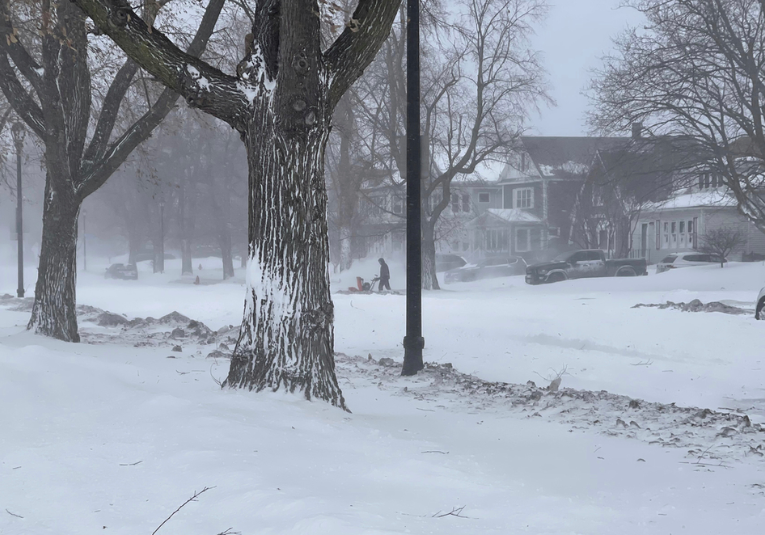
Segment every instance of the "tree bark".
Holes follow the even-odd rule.
[[[76,313],[76,255],[80,201],[73,195],[64,191],[56,191],[48,177],[46,184],[42,239],[37,281],[35,291],[35,299],[28,328],[38,334],[49,336],[68,342],[80,342]]]
[[[324,153],[329,131],[326,123],[309,131],[306,136],[288,136],[279,130],[271,113],[264,110],[264,121],[253,123],[246,137],[249,167],[250,209],[250,254],[247,271],[248,285],[243,323],[225,386],[261,391],[265,389],[300,392],[308,399],[317,397],[345,409],[345,403],[334,372],[333,304],[331,299],[328,268],[329,248],[327,225],[327,196],[324,179]]]

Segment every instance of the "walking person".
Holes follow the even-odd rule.
[[[378,262],[380,263],[380,279],[378,289],[381,293],[384,289],[391,290],[390,283],[389,285],[390,273],[389,268],[383,258],[379,258]]]

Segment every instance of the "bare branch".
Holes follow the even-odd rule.
[[[346,28],[324,54],[325,62],[330,73],[331,84],[329,95],[329,110],[334,109],[341,97],[347,90],[361,75],[374,58],[383,42],[387,39],[389,30],[398,10],[400,0],[360,0]]]
[[[200,491],[196,492],[188,499],[182,504],[174,511],[153,531],[151,535],[155,535],[159,530],[166,523],[177,513],[185,506],[189,503],[193,501],[197,501],[198,497],[205,492],[216,487],[205,487]]]
[[[94,23],[143,68],[161,81],[166,87],[184,97],[191,104],[243,131],[241,114],[252,102],[247,93],[257,93],[259,87],[224,73],[197,57],[204,48],[209,36],[198,33],[188,52],[183,52],[161,32],[148,26],[128,5],[117,0],[71,0],[90,16]],[[212,0],[204,16],[208,19],[213,19],[213,27],[224,1]]]

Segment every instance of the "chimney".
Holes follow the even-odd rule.
[[[635,139],[640,139],[643,127],[643,126],[642,122],[636,122],[632,123],[632,138]]]

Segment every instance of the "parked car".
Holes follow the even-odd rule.
[[[436,272],[443,272],[462,267],[466,265],[467,261],[460,256],[453,254],[436,254]]]
[[[483,259],[475,264],[467,264],[461,267],[445,272],[444,282],[448,283],[457,282],[466,282],[480,279],[501,277],[524,274],[526,268],[526,264],[523,258],[515,256],[504,256],[500,257],[492,257]]]
[[[129,280],[137,280],[138,276],[137,267],[133,264],[127,265],[119,263],[121,264],[114,264],[107,268],[105,274],[105,278]]]
[[[682,253],[672,253],[661,260],[656,266],[656,273],[660,273],[668,271],[672,269],[697,266],[709,265],[715,263],[720,264],[720,259],[717,255],[695,252],[684,252]],[[723,263],[727,262],[727,259],[723,259]]]
[[[647,274],[646,259],[619,259],[607,260],[603,250],[580,250],[563,253],[555,258],[550,262],[534,264],[526,268],[526,283],[531,284],[536,284],[556,282],[571,279],[593,277],[634,276]]]
[[[757,298],[755,312],[755,319],[760,320],[765,320],[765,288],[762,288],[759,293]]]

